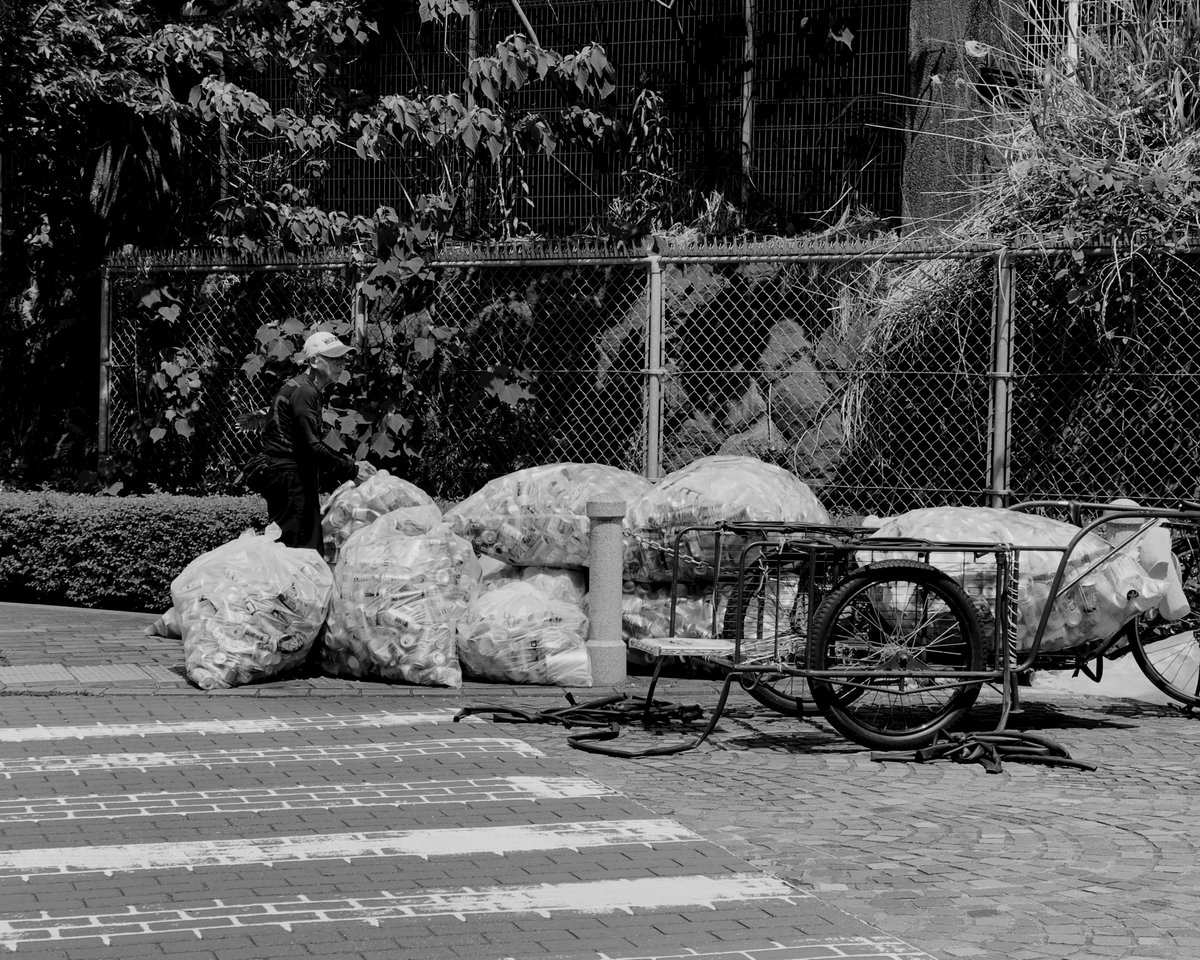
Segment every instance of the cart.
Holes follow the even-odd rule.
[[[876,750],[905,750],[925,746],[968,714],[986,684],[1001,694],[997,731],[1002,731],[1019,699],[1019,677],[1031,670],[1073,668],[1099,681],[1106,660],[1130,653],[1153,684],[1189,710],[1200,704],[1200,504],[1183,502],[1173,509],[1065,501],[1029,501],[1012,508],[1018,511],[1064,514],[1081,528],[1067,546],[880,538],[867,528],[821,524],[725,523],[681,529],[674,538],[671,622],[674,635],[677,598],[690,591],[705,590],[712,604],[711,637],[667,637],[630,640],[630,646],[655,660],[646,700],[648,712],[664,665],[676,657],[703,661],[724,675],[724,686],[705,730],[676,749],[697,747],[717,725],[733,682],[772,710],[801,717],[810,702],[842,736]],[[1192,612],[1172,622],[1150,613],[1131,615],[1102,636],[1090,635],[1087,607],[1071,600],[1088,574],[1118,555],[1132,556],[1140,539],[1156,526],[1165,527]],[[1022,559],[1031,551],[1060,554],[1031,637],[1019,587]],[[1100,527],[1122,530],[1103,554],[1080,563],[1079,545]],[[1056,623],[1058,649],[1043,649],[1052,619],[1062,616],[1058,599],[1068,598],[1067,629]],[[582,749],[627,756],[640,755],[612,744],[578,744]],[[1025,642],[1018,646],[1018,622],[1025,613]]]

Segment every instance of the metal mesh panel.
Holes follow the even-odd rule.
[[[826,261],[706,264],[693,262],[667,272],[664,287],[668,379],[664,420],[664,469],[675,469],[704,454],[751,454],[783,464],[815,488],[829,508],[842,514],[885,513],[929,504],[978,502],[987,487],[992,275],[989,260],[885,263],[877,259],[847,256]]]
[[[989,258],[897,264],[891,268],[870,328],[859,347],[843,407],[848,449],[833,479],[849,512],[892,513],[917,507],[947,504],[980,504],[988,487],[989,400],[991,381],[993,261]]]
[[[1124,266],[1121,283],[1112,286],[1103,310],[1098,309],[1088,288],[1100,281],[1106,263],[1101,255],[1076,264],[1069,255],[1016,260],[1017,326],[1014,343],[1011,488],[1018,499],[1063,498],[1102,500],[1124,495],[1148,503],[1192,496],[1200,483],[1200,449],[1195,440],[1195,424],[1200,421],[1200,258],[1158,253]]]
[[[1098,309],[1095,304],[1112,261],[1055,254],[1014,253],[1012,424],[991,410],[994,255],[930,250],[829,250],[787,254],[738,247],[675,247],[666,242],[657,287],[650,258],[521,245],[520,252],[466,251],[446,262],[432,300],[394,329],[399,344],[417,334],[413,322],[461,328],[466,352],[424,398],[428,415],[414,467],[431,493],[462,496],[499,473],[541,462],[593,461],[646,470],[647,443],[658,432],[662,469],[671,470],[711,453],[752,454],[779,463],[811,483],[836,515],[885,514],[928,504],[981,504],[997,482],[991,460],[1006,458],[1012,497],[1103,499],[1125,495],[1148,503],[1195,495],[1200,465],[1194,427],[1199,418],[1200,257],[1160,253],[1126,264]],[[235,474],[253,442],[239,421],[264,405],[277,384],[249,382],[239,369],[261,322],[294,318],[304,326],[350,319],[355,277],[343,264],[185,266],[178,260],[109,271],[112,299],[110,450],[150,458],[173,486],[217,490]],[[140,443],[162,403],[149,379],[180,350],[203,370],[204,387],[190,440],[172,433],[157,444]],[[180,307],[177,318],[164,317],[142,302],[147,289],[167,287]],[[647,383],[662,384],[661,409],[647,409]],[[662,341],[662,373],[656,372],[649,344]],[[661,338],[654,334],[654,304],[661,302]]]
[[[445,499],[465,496],[496,475],[529,465],[558,461],[607,463],[638,471],[650,468],[647,446],[656,433],[663,472],[713,453],[756,455],[787,467],[809,482],[835,514],[885,513],[932,503],[978,503],[988,486],[991,260],[931,260],[937,251],[890,255],[834,248],[805,255],[758,253],[736,246],[675,248],[668,242],[655,288],[651,260],[565,245],[457,251],[443,263],[437,288],[424,304],[376,302],[366,335],[377,329],[398,347],[396,363],[406,364],[413,340],[440,326],[462,331],[463,352],[458,361],[420,373],[419,452],[407,461],[411,479]],[[112,449],[166,456],[197,485],[216,489],[236,473],[251,443],[238,418],[265,404],[276,384],[251,384],[238,370],[260,322],[295,317],[304,325],[349,318],[354,278],[341,267],[296,264],[275,272],[247,267],[191,271],[160,264],[147,276],[117,273],[113,301]],[[135,440],[150,398],[148,378],[177,345],[208,365],[206,393],[196,436],[139,448]],[[146,286],[167,285],[182,306],[177,322],[167,325],[139,304]],[[647,342],[653,329],[661,330],[661,374]],[[647,385],[661,383],[660,406],[647,409]],[[661,303],[661,328],[652,327],[654,303]]]
[[[761,0],[756,4],[752,152],[752,194],[756,211],[785,230],[804,228],[814,217],[847,202],[861,205],[881,216],[899,215],[908,41],[908,0],[890,0],[863,5],[797,5],[787,0]],[[735,200],[741,200],[745,21],[743,0],[710,0],[702,4],[675,4],[672,10],[649,0],[528,0],[523,5],[544,46],[566,53],[594,40],[602,44],[617,73],[617,92],[605,109],[628,111],[641,82],[663,92],[675,138],[675,166],[703,193],[716,189]],[[381,21],[381,39],[346,69],[347,84],[370,97],[386,92],[458,90],[468,56],[468,30],[456,17],[446,27],[419,23],[414,11],[392,12]],[[533,207],[519,212],[539,232],[563,235],[583,229],[599,217],[619,190],[618,158],[565,147],[552,158],[529,158],[526,173]],[[423,167],[397,152],[373,168],[338,158],[324,184],[328,204],[367,214],[381,204],[403,206],[402,184],[410,188]],[[486,55],[509,33],[524,32],[510,4],[492,4],[480,8],[477,50]],[[556,111],[566,103],[558,91],[537,85],[517,98],[521,107]],[[279,98],[280,84],[262,83]]]
[[[818,282],[821,273],[804,264],[692,263],[669,266],[664,275],[666,366],[664,429],[664,470],[678,469],[698,456],[719,453],[752,454],[785,461],[811,431],[837,419],[837,404],[832,401],[844,369],[838,369],[836,333]],[[802,475],[814,476],[810,463],[802,464]]]
[[[251,381],[240,370],[246,356],[253,350],[256,332],[265,321],[295,319],[308,328],[326,322],[348,321],[354,285],[344,266],[295,266],[281,272],[253,266],[236,271],[216,267],[211,271],[168,268],[145,274],[116,273],[112,282],[113,319],[111,342],[109,445],[111,453],[134,455],[153,422],[152,377],[162,362],[183,353],[200,368],[203,385],[198,413],[191,419],[196,432],[188,441],[169,430],[166,438],[139,452],[152,457],[177,485],[213,487],[229,481],[238,472],[248,453],[257,446],[256,434],[243,425],[247,414],[267,406],[278,384],[262,379]],[[169,321],[142,305],[142,298],[155,288],[166,288],[181,306],[177,320]]]
[[[1062,64],[1079,56],[1079,36],[1120,26],[1121,15],[1117,7],[1102,0],[1027,0],[1022,21],[1027,55],[1036,63],[1041,61]]]
[[[462,478],[468,485],[463,496],[496,474],[549,461],[600,462],[640,472],[644,461],[645,269],[639,265],[512,265],[484,263],[445,269],[431,313],[432,322],[459,327],[465,332],[467,374],[474,377],[442,419],[454,427],[449,441],[461,447],[494,448],[498,439],[504,446],[485,457],[475,457],[476,476]],[[502,389],[506,381],[528,391],[529,399],[519,401],[515,411],[476,387],[490,385]]]

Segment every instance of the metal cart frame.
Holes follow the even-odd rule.
[[[629,641],[656,662],[645,701],[647,719],[664,665],[674,658],[701,659],[724,673],[723,688],[706,728],[676,749],[698,747],[717,725],[735,679],[766,706],[799,717],[805,697],[782,692],[780,685],[802,680],[825,720],[850,739],[881,750],[924,746],[967,714],[985,683],[999,690],[1002,702],[995,731],[1002,731],[1019,702],[1018,675],[1035,668],[1072,666],[1098,681],[1104,659],[1130,650],[1151,681],[1189,708],[1200,704],[1200,670],[1189,688],[1177,687],[1151,661],[1147,648],[1168,627],[1148,616],[1131,616],[1108,636],[1084,638],[1077,646],[1047,653],[1041,649],[1057,603],[1088,575],[1122,551],[1132,552],[1141,537],[1159,523],[1171,528],[1174,548],[1187,553],[1189,579],[1200,565],[1200,504],[1182,503],[1178,508],[1124,507],[1082,501],[1029,501],[1010,508],[1019,511],[1065,511],[1081,528],[1066,546],[873,537],[870,529],[826,524],[750,522],[687,527],[676,532],[672,552],[671,636]],[[1060,554],[1033,638],[1024,651],[1017,650],[1019,575],[1023,551]],[[775,582],[774,614],[779,617],[778,585],[785,570],[798,582],[795,605],[787,612],[792,647],[780,650],[778,629],[770,654],[751,644],[744,628],[749,614],[772,605],[766,589]],[[712,639],[675,636],[679,591],[707,570],[711,577]],[[960,582],[932,561],[944,554],[967,557],[983,568],[994,562],[994,583],[983,585],[989,604],[967,594]],[[1079,569],[1071,569],[1079,545],[1102,525],[1132,520],[1133,531]],[[612,744],[575,744],[581,748],[628,757],[643,754]],[[875,700],[897,704],[892,716],[865,720]],[[693,556],[700,539],[713,544],[702,560]],[[899,719],[907,710],[920,717],[912,722]],[[882,553],[901,554],[902,558],[871,559]]]

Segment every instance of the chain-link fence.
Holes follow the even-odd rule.
[[[202,254],[180,253],[172,256],[113,259],[105,272],[102,307],[103,326],[100,435],[101,453],[135,456],[146,451],[152,430],[165,427],[166,435],[152,442],[174,485],[200,489],[236,472],[257,443],[255,413],[268,404],[275,384],[244,376],[241,367],[253,349],[259,326],[268,320],[293,321],[305,328],[349,317],[359,278],[345,257],[316,262],[284,261],[234,265]],[[179,417],[164,421],[163,408],[193,408],[184,434],[174,427]],[[173,364],[178,376],[164,374],[163,363]]]
[[[663,417],[663,467],[672,470],[703,454],[749,454],[781,463],[819,489],[828,506],[844,514],[879,513],[942,502],[979,502],[990,489],[988,445],[992,319],[991,255],[985,251],[843,245],[804,248],[780,243],[724,251],[665,251],[664,330],[668,376]]]
[[[1130,258],[1129,251],[1109,248],[1083,252],[1014,256],[1017,319],[1014,333],[1010,481],[1013,494],[1021,499],[1130,497],[1139,501],[1169,503],[1179,498],[1193,498],[1200,481],[1200,258],[1195,251],[1154,250]]]
[[[1178,253],[1138,258],[1118,271],[1110,255],[904,245],[767,243],[691,244],[661,239],[654,254],[567,244],[454,250],[443,257],[435,296],[417,312],[404,315],[381,302],[356,318],[357,273],[345,261],[262,265],[146,261],[109,263],[111,362],[107,450],[137,454],[156,395],[147,380],[170,350],[194,358],[205,398],[192,437],[170,436],[178,464],[197,478],[231,477],[253,443],[248,414],[265,404],[276,383],[249,379],[240,368],[266,319],[352,325],[363,336],[385,335],[398,344],[436,326],[457,330],[461,387],[428,393],[416,472],[430,492],[452,500],[509,470],[554,461],[603,462],[657,476],[707,454],[749,454],[787,466],[817,489],[837,515],[886,514],[925,505],[999,503],[1046,497],[1167,499],[1192,493],[1200,467],[1194,427],[1198,410],[1196,259]],[[146,290],[170,289],[166,310]]]

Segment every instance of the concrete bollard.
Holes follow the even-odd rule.
[[[587,504],[587,515],[590,521],[589,572],[589,600],[588,604],[589,630],[587,643],[594,684],[609,685],[624,682],[627,678],[626,666],[627,654],[621,631],[621,612],[623,572],[622,522],[627,511],[624,501],[592,501]]]

